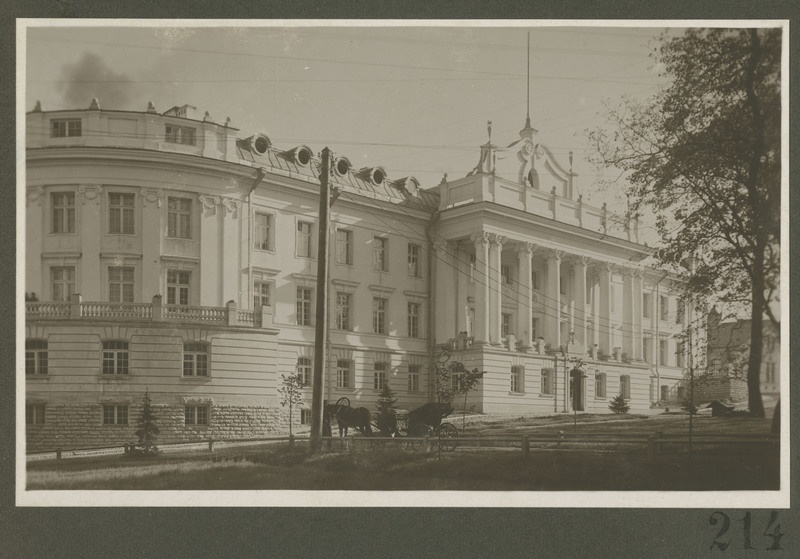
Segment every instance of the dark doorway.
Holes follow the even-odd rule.
[[[570,373],[570,392],[573,411],[584,411],[584,400],[583,396],[584,392],[584,379],[583,372],[579,369],[573,369]]]

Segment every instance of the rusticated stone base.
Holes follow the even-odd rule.
[[[165,444],[196,441],[244,439],[288,435],[289,417],[288,408],[275,408],[217,405],[210,406],[209,425],[184,425],[184,407],[180,405],[157,405],[153,406],[156,416],[156,426],[160,429],[156,444]],[[120,446],[137,440],[135,433],[141,405],[129,405],[129,425],[103,425],[101,404],[75,404],[47,405],[45,423],[41,425],[26,425],[27,452],[34,452],[47,450],[110,446]],[[294,409],[292,417],[295,429],[300,426],[300,410]]]

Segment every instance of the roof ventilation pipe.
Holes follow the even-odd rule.
[[[270,148],[272,144],[271,140],[264,133],[260,133],[246,139],[249,151],[259,155],[265,155]]]
[[[313,152],[307,145],[300,145],[282,154],[288,159],[303,167],[308,166],[311,161]]]
[[[333,166],[334,172],[339,176],[344,176],[348,174],[352,166],[350,161],[345,157],[343,156],[336,159]]]
[[[359,173],[366,178],[368,178],[372,184],[377,186],[382,185],[387,176],[386,172],[382,167],[378,166],[379,167],[366,168],[362,168]]]

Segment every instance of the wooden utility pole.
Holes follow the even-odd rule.
[[[328,265],[329,211],[331,200],[330,188],[331,166],[331,151],[327,147],[322,150],[321,158],[320,191],[318,226],[318,256],[316,300],[315,347],[314,360],[311,432],[311,452],[318,452],[321,448],[321,443],[324,407],[323,396],[323,385],[324,373],[327,368],[328,308]]]

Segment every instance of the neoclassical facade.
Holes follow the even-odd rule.
[[[298,372],[310,379],[313,370],[320,160],[308,145],[278,147],[263,133],[243,134],[227,120],[220,124],[186,104],[160,113],[151,104],[142,112],[105,110],[95,102],[87,110],[43,111],[38,106],[26,115],[25,382],[28,450],[120,443],[131,439],[145,390],[161,415],[163,441],[254,437],[286,432],[289,417],[277,394],[282,375]],[[481,145],[476,168],[426,189],[413,177],[392,178],[382,166],[354,169],[345,156],[335,160],[330,232],[330,332],[324,396],[374,408],[381,387],[388,383],[406,409],[434,399],[430,366],[443,345],[460,360],[487,372],[478,389],[469,395],[468,406],[478,412],[528,414],[580,411],[608,412],[608,399],[621,392],[635,411],[676,400],[683,375],[682,350],[675,337],[691,317],[679,307],[677,278],[641,265],[649,250],[638,242],[637,224],[582,202],[572,170],[559,165],[528,122],[509,148]]]

